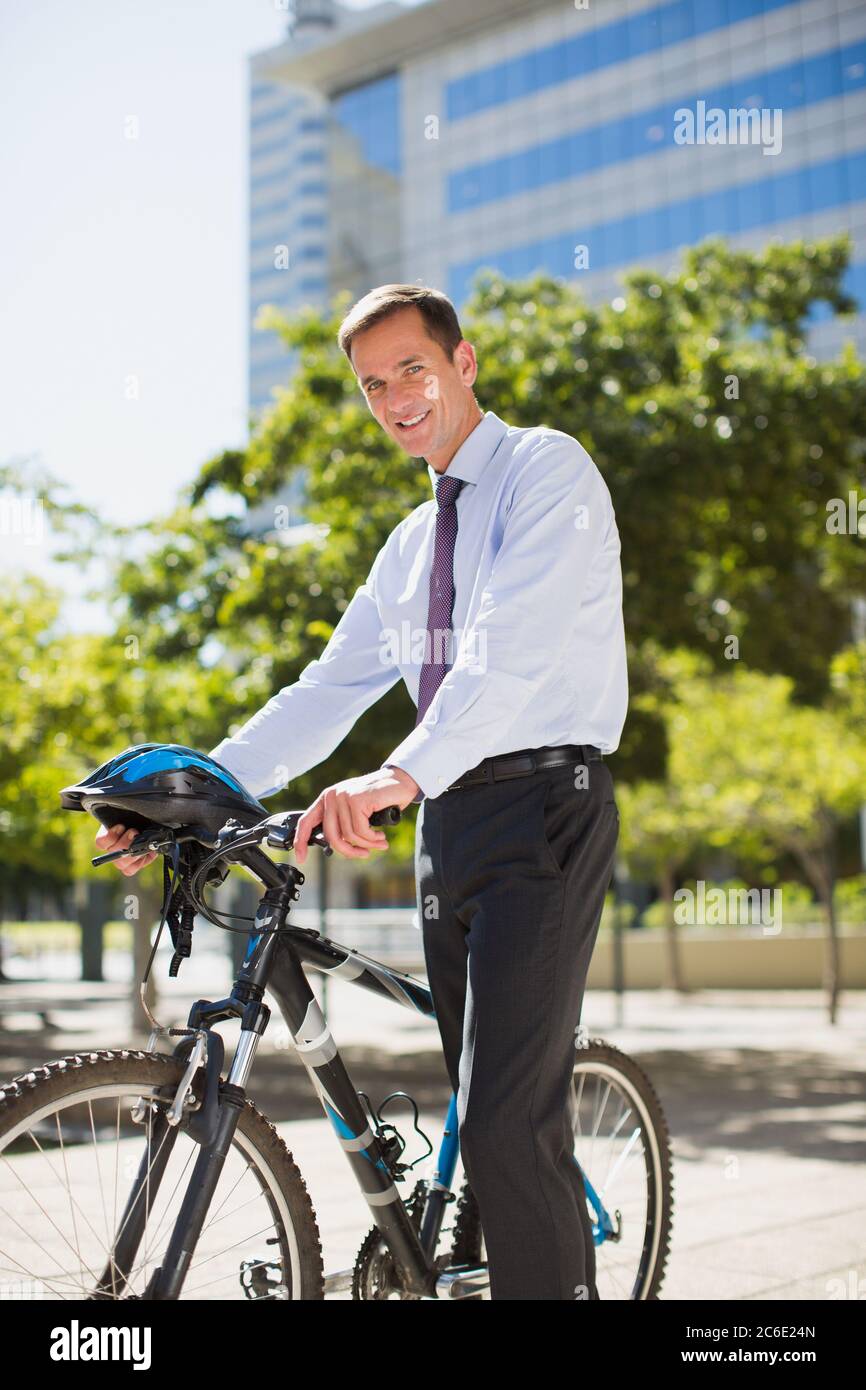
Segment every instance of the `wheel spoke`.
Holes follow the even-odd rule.
[[[6,1251],[2,1251],[6,1258],[10,1259],[28,1276],[37,1278],[43,1282],[49,1278],[53,1280],[59,1277],[65,1277],[69,1272],[61,1268],[60,1275],[53,1275],[36,1274],[34,1270],[28,1268],[16,1260],[15,1256]],[[3,1213],[29,1240],[34,1241],[33,1234],[17,1218],[4,1209]],[[37,1240],[34,1242],[44,1256],[59,1265],[60,1261]],[[84,1287],[79,1275],[78,1288]],[[70,1245],[71,1253],[76,1254],[74,1248]],[[65,1239],[60,1231],[61,1238]]]
[[[191,1147],[183,1168],[166,1203],[166,1205],[151,1243],[152,1247],[159,1248],[159,1240],[170,1213],[171,1204],[186,1173],[195,1155],[195,1148]],[[136,1265],[134,1270],[139,1271],[143,1265]]]
[[[202,1289],[210,1287],[231,1276],[227,1274],[218,1276],[211,1280],[193,1286],[193,1288],[185,1290],[188,1293],[199,1293]],[[249,1266],[249,1270],[264,1267],[267,1262],[261,1261]],[[276,1298],[276,1294],[268,1294],[263,1296],[259,1295],[256,1301],[265,1301],[266,1298]]]
[[[15,1178],[24,1189],[28,1196],[40,1210],[48,1222],[52,1226],[63,1241],[69,1248],[78,1261],[80,1266],[82,1265],[80,1250],[72,1244],[64,1233],[46,1210],[35,1194],[31,1192],[27,1185],[14,1169],[11,1170]],[[13,1216],[11,1219],[27,1234],[29,1238],[33,1239],[31,1232],[25,1230],[25,1229]],[[4,1154],[2,1156],[7,1167],[11,1167],[8,1162]],[[37,1144],[47,1161],[47,1157],[37,1142]],[[83,1272],[80,1277],[83,1288]],[[51,1167],[53,1172],[53,1166],[49,1163],[49,1167]],[[47,1249],[43,1253],[48,1254]],[[40,1244],[40,1249],[44,1248]],[[93,1271],[88,1271],[91,1275]],[[34,1142],[36,1142],[34,1136]],[[32,1137],[32,1132],[30,1132]]]
[[[63,1141],[59,1110],[55,1115],[58,1138],[61,1149],[61,1153],[66,1179],[66,1188],[69,1199],[70,1213],[72,1219],[73,1235],[75,1242],[82,1274],[82,1286],[83,1284],[83,1261],[81,1256],[74,1208],[74,1202],[69,1184],[67,1163],[65,1146]]]
[[[141,1296],[153,1269],[165,1260],[169,1236],[194,1181],[193,1165],[200,1146],[183,1133],[168,1129],[163,1123],[167,1071],[136,1057],[134,1066],[113,1056],[100,1081],[101,1062],[74,1088],[44,1102],[40,1077],[27,1119],[0,1134],[1,1220],[10,1237],[0,1249],[0,1277],[15,1283],[14,1298],[27,1293],[24,1281],[31,1279],[42,1298],[76,1301],[99,1294],[116,1299]],[[291,1213],[298,1199],[313,1213],[306,1192],[291,1192],[295,1173],[273,1148],[272,1132],[255,1114],[239,1127],[194,1249],[191,1277],[179,1296],[245,1298],[239,1275],[246,1264],[261,1287],[261,1299],[303,1297],[307,1286],[296,1267],[299,1251],[317,1251],[318,1231],[304,1212],[297,1236]],[[135,1132],[127,1125],[127,1112],[135,1097],[141,1097],[143,1125]],[[262,1253],[265,1240],[276,1248],[273,1261]],[[124,1243],[131,1247],[118,1263]],[[273,1293],[276,1278],[284,1288]],[[314,1281],[311,1296],[321,1296]]]
[[[189,1272],[229,1253],[240,1245],[257,1238],[274,1229],[273,1222],[269,1224],[218,1251],[210,1253],[191,1263]]]
[[[127,1224],[135,1209],[135,1205],[131,1205],[117,1231],[109,1252],[113,1271],[115,1263],[114,1256],[117,1244],[125,1230]],[[169,1134],[165,1134],[156,1153],[148,1162],[145,1181],[146,1203],[146,1211],[149,1215],[147,1204],[147,1197],[149,1193],[149,1180],[152,1167],[161,1154],[163,1146],[167,1141]],[[150,1154],[150,1143],[152,1132],[149,1124],[148,1133],[147,1153]],[[147,1220],[145,1230],[145,1243],[147,1239]],[[143,1264],[147,1262],[146,1252]],[[141,1268],[140,1264],[137,1268]]]
[[[202,1233],[202,1237],[214,1226],[220,1222],[234,1216],[260,1197],[260,1192],[254,1192],[251,1197],[242,1202],[238,1206],[209,1222],[203,1228]]]
[[[247,1163],[232,1186],[223,1198],[218,1208],[210,1214],[210,1219],[203,1229],[202,1234],[219,1219],[223,1219],[219,1215],[226,1203],[229,1199],[245,1176],[247,1172],[251,1170],[251,1165]]]
[[[610,1183],[616,1176],[618,1172],[628,1155],[634,1147],[640,1136],[640,1129],[636,1127],[632,1132],[628,1142],[623,1148],[612,1171],[609,1168],[602,1186],[600,1190],[600,1195],[606,1192]]]

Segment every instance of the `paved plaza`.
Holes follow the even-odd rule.
[[[803,1300],[866,1297],[866,994],[844,994],[837,1025],[828,1025],[823,997],[817,992],[703,991],[681,997],[665,991],[635,992],[619,1000],[608,991],[587,994],[583,1020],[591,1032],[635,1056],[654,1082],[673,1140],[675,1211],[670,1255],[662,1299]],[[371,1223],[365,1203],[314,1094],[276,1016],[255,1064],[249,1093],[277,1125],[308,1183],[323,1240],[326,1272],[349,1268]],[[355,1085],[377,1105],[393,1090],[406,1090],[419,1103],[421,1126],[438,1147],[449,1094],[435,1024],[343,982],[329,982],[326,1004],[329,1022]],[[0,1073],[5,1077],[66,1052],[129,1043],[129,1008],[121,982],[91,985],[71,980],[47,985],[20,979],[0,991]],[[218,998],[229,978],[218,979],[223,963],[204,954],[185,965],[186,978],[164,985],[159,1015],[172,1022],[183,1020],[190,1000],[203,994]],[[386,1116],[407,1138],[407,1159],[424,1152],[404,1104],[394,1104]],[[233,1028],[223,1027],[229,1045]],[[414,1171],[427,1173],[429,1160]]]

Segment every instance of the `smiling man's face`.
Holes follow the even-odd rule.
[[[461,339],[451,362],[440,344],[428,336],[420,309],[411,304],[359,333],[352,342],[351,363],[371,411],[384,430],[408,454],[426,459],[437,472],[444,472],[457,449],[482,417],[471,388],[478,372],[473,345]]]

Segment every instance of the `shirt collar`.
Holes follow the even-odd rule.
[[[446,470],[446,474],[474,484],[478,482],[485,468],[494,455],[509,427],[493,411],[487,410],[482,418],[456,451]],[[442,476],[429,463],[427,468],[434,494],[438,478]]]

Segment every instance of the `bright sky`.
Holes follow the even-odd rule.
[[[6,0],[0,7],[0,180],[4,203],[0,239],[0,464],[33,456],[48,471],[71,484],[76,498],[97,506],[109,518],[128,523],[160,513],[209,455],[246,442],[247,55],[282,41],[288,21],[282,0],[40,0]],[[55,578],[44,543],[12,534],[8,516],[0,518],[0,569],[25,566]],[[69,610],[74,625],[102,627],[105,617],[76,602]],[[124,138],[131,118],[138,122],[138,139]],[[345,0],[355,8],[367,8],[367,0]]]

